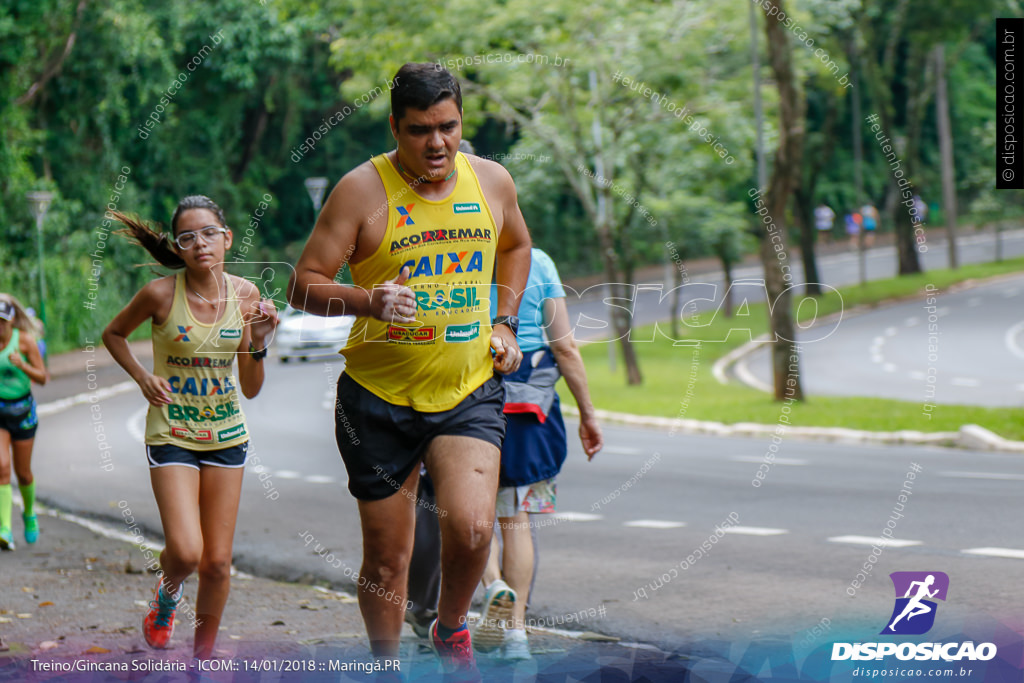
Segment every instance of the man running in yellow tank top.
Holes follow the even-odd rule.
[[[405,606],[408,566],[413,543],[414,509],[421,459],[434,480],[442,535],[442,584],[438,614],[429,638],[446,671],[458,671],[468,679],[478,677],[465,618],[488,557],[504,428],[502,375],[517,370],[522,355],[516,342],[518,300],[530,271],[530,239],[511,178],[501,164],[457,152],[463,128],[460,84],[447,70],[429,63],[404,65],[393,79],[390,125],[398,149],[367,161],[344,176],[331,192],[296,268],[289,291],[290,304],[315,315],[356,314],[358,318],[345,349],[346,368],[337,385],[336,437],[360,511],[364,550],[359,601],[373,653],[379,657],[397,657]],[[500,290],[496,319],[489,314],[492,272]],[[355,287],[335,284],[334,277],[349,262]]]

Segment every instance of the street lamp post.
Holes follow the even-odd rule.
[[[323,196],[329,182],[326,177],[310,177],[303,182],[305,186],[314,206],[315,211],[319,212],[322,206]]]
[[[39,295],[40,317],[45,330],[47,324],[46,305],[46,292],[43,257],[43,227],[49,207],[54,197],[54,193],[46,191],[35,191],[26,193],[26,197],[31,212],[36,220],[38,251],[39,283]]]

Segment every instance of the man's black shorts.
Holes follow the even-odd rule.
[[[338,381],[335,417],[337,443],[348,473],[350,491],[356,499],[369,501],[384,499],[395,493],[422,459],[430,442],[437,436],[465,436],[480,439],[500,449],[504,438],[506,421],[503,411],[505,393],[502,376],[495,374],[452,409],[435,413],[419,412],[410,407],[391,404],[366,389],[343,373]]]

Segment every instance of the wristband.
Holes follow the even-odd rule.
[[[267,356],[268,352],[267,346],[260,350],[256,349],[254,344],[250,340],[249,348],[249,352],[252,359],[256,361],[260,361]]]
[[[515,316],[507,316],[503,315],[495,317],[492,321],[492,327],[501,324],[503,324],[509,327],[515,336],[518,336],[519,318]]]

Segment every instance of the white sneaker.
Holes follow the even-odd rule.
[[[516,593],[503,580],[499,579],[489,585],[485,593],[483,611],[472,632],[472,641],[474,648],[481,652],[487,652],[495,649],[503,645],[505,637],[505,622],[510,619],[513,606],[516,600]]]
[[[527,636],[525,629],[510,629],[505,631],[505,635],[501,655],[501,659],[510,660],[528,660],[532,659]]]

